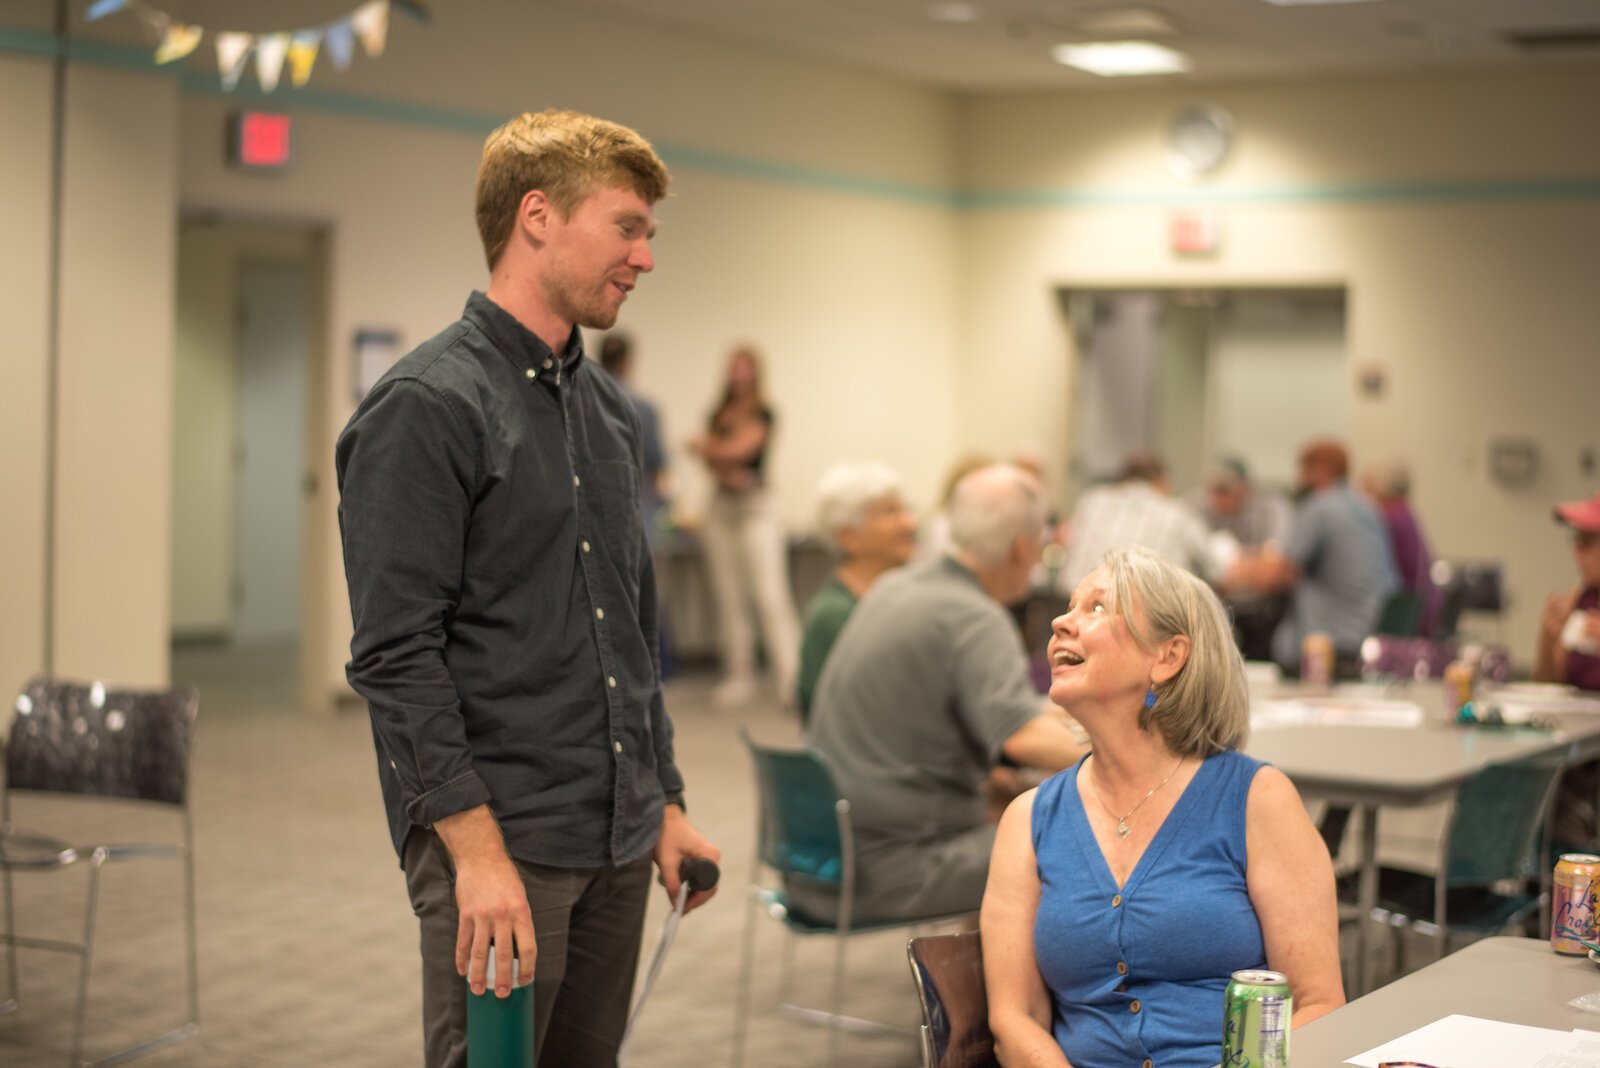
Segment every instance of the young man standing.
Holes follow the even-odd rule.
[[[341,526],[354,625],[349,680],[369,704],[388,819],[421,930],[426,1063],[431,1067],[465,1065],[466,992],[484,992],[487,950],[496,945],[495,994],[509,994],[513,953],[532,974],[541,1065],[613,1066],[634,980],[652,859],[675,897],[682,857],[720,855],[688,822],[659,682],[655,579],[640,512],[641,431],[637,414],[613,380],[584,359],[579,327],[610,328],[640,275],[652,269],[653,206],[665,194],[669,175],[650,145],[632,130],[578,113],[551,111],[517,117],[487,138],[478,174],[476,216],[491,273],[487,294],[472,294],[461,319],[399,361],[362,402],[336,445]]]

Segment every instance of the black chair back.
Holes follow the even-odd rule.
[[[195,689],[153,690],[108,689],[100,683],[86,683],[34,678],[18,698],[6,750],[6,788],[138,800],[178,805],[186,804],[190,766],[190,746],[198,699]]]

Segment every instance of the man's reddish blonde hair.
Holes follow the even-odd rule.
[[[520,203],[529,190],[542,190],[562,217],[567,217],[595,188],[629,188],[651,205],[665,197],[670,180],[666,167],[649,143],[631,128],[573,111],[549,110],[523,114],[495,130],[486,140],[478,171],[476,189],[476,219],[490,270],[495,267],[509,240]]]

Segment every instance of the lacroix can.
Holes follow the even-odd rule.
[[[1600,855],[1580,853],[1562,854],[1554,870],[1553,887],[1551,944],[1556,953],[1581,956],[1586,950],[1579,940],[1596,943],[1597,928],[1596,923],[1597,907],[1600,903]]]
[[[1331,686],[1334,668],[1335,650],[1332,636],[1326,633],[1307,633],[1302,641],[1300,673],[1302,682],[1307,686],[1325,688]]]
[[[1225,990],[1222,1065],[1243,1068],[1289,1068],[1289,1035],[1293,1006],[1290,986],[1282,973],[1263,970],[1234,971]]]
[[[1475,677],[1475,669],[1472,662],[1464,658],[1453,661],[1445,669],[1443,675],[1445,705],[1447,713],[1454,714],[1468,702],[1472,700]]]

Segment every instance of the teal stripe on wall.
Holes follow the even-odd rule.
[[[668,166],[803,188],[961,211],[985,212],[1096,207],[1164,207],[1218,205],[1440,203],[1472,200],[1533,202],[1600,199],[1600,178],[1419,182],[1225,189],[1189,189],[1061,188],[961,191],[800,166],[670,143],[656,144]],[[481,138],[507,118],[362,95],[286,86],[271,95],[248,83],[229,93],[224,92],[215,74],[196,67],[156,67],[148,49],[72,37],[65,48],[71,60],[179,78],[185,94],[245,100],[286,110],[302,109],[355,118],[435,129]],[[61,52],[61,42],[52,32],[0,26],[0,53],[54,57]]]

